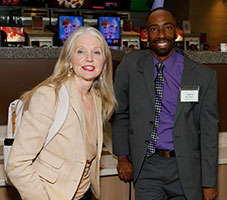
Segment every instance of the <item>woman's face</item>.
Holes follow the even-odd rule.
[[[101,42],[98,38],[90,34],[86,33],[77,38],[75,42],[75,45],[74,50],[72,56],[72,65],[74,72],[75,78],[78,80],[88,81],[91,82],[101,74],[104,63],[104,54]]]

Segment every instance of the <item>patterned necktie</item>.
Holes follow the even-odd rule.
[[[153,128],[147,150],[147,155],[148,157],[155,153],[155,149],[157,137],[157,131],[159,122],[159,118],[161,109],[161,104],[163,92],[163,86],[164,82],[163,71],[164,64],[162,63],[158,63],[156,64],[157,70],[157,76],[155,80],[155,118],[153,126]]]

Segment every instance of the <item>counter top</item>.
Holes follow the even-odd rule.
[[[43,48],[23,47],[0,47],[0,59],[57,59],[59,56],[61,49],[60,47]],[[225,63],[227,63],[227,52],[213,51],[185,51],[186,54],[192,59],[198,62],[206,64]],[[125,54],[125,52],[121,50],[117,50],[111,49],[113,60],[116,61],[120,62]]]
[[[219,135],[219,151],[218,164],[227,164],[227,132],[220,132]]]
[[[116,166],[117,168],[117,161],[116,157],[112,154],[108,154],[110,155],[102,155],[101,159],[101,163],[100,176],[109,176],[116,175],[118,174],[117,170]]]
[[[193,60],[194,60],[201,63],[208,64],[214,64],[218,63],[221,64],[226,63],[227,65],[227,52],[213,51],[185,51],[186,55]]]
[[[52,59],[57,59],[59,56],[61,48],[42,48],[24,47],[0,47],[0,59],[49,59],[54,58]]]

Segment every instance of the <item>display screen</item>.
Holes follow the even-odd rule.
[[[133,11],[141,11],[150,12],[151,10],[151,9],[157,8],[157,5],[153,3],[156,1],[152,0],[131,0],[130,6],[130,10]],[[173,10],[173,6],[174,2],[175,1],[167,0],[162,3],[164,3],[163,7],[168,10]],[[154,8],[153,7],[154,5]]]
[[[121,5],[120,0],[95,0],[97,1],[92,1],[92,8],[95,9],[104,9],[117,10],[121,10]]]
[[[154,0],[131,0],[130,6],[130,10],[133,11],[142,11],[149,12],[151,10]]]
[[[140,38],[142,42],[147,42],[148,40],[147,29],[145,28],[141,28],[141,33]]]
[[[73,1],[65,0],[49,0],[48,5],[48,6],[52,7],[56,7],[73,8],[89,9],[91,8],[91,4],[92,0],[71,0]]]
[[[7,35],[7,42],[25,42],[25,40],[24,27],[1,27],[1,30],[4,31]]]
[[[11,5],[16,6],[20,5],[20,0],[2,0],[0,3],[0,5],[5,5],[10,6]]]
[[[70,34],[78,28],[82,26],[83,26],[83,17],[81,16],[59,16],[59,39],[60,39],[62,44],[64,43],[66,39],[70,36]]]
[[[99,18],[99,30],[102,34],[106,40],[109,46],[120,46],[120,17],[106,17],[102,16],[100,17]]]
[[[48,6],[53,7],[61,7],[68,8],[87,9],[95,9],[99,10],[103,9],[112,10],[129,10],[130,2],[132,0],[75,0],[71,1],[67,0],[49,0],[48,5]]]

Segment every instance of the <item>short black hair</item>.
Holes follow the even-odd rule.
[[[164,10],[168,12],[172,15],[175,20],[176,20],[176,17],[172,10],[164,8],[165,7],[158,7],[154,9],[149,12],[146,18],[146,24],[147,26],[148,19],[150,15],[154,12],[158,10]]]

